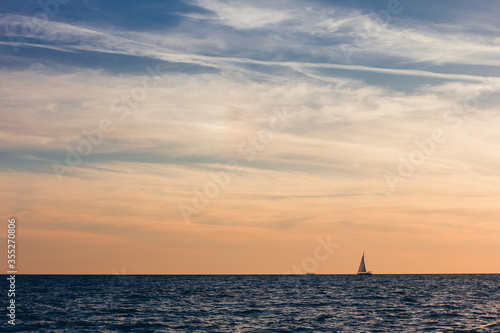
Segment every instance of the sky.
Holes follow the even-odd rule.
[[[363,1],[289,0],[83,1],[51,0],[0,3],[0,175],[2,184],[0,214],[5,221],[0,234],[1,247],[6,249],[7,219],[16,218],[18,273],[33,274],[279,274],[287,273],[355,274],[364,250],[367,269],[379,274],[434,273],[498,273],[500,260],[500,131],[500,44],[499,3],[490,1]],[[5,259],[0,269],[7,271]]]

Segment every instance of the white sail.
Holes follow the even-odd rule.
[[[360,265],[358,271],[358,273],[366,273],[366,268],[364,258],[364,251],[363,254]]]

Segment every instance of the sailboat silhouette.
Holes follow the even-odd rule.
[[[366,268],[364,258],[364,252],[363,250],[363,255],[361,261],[360,266],[359,266],[357,274],[360,275],[371,275],[372,273],[371,271],[367,271]]]

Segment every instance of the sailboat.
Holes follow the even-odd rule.
[[[359,266],[357,274],[360,275],[371,275],[372,273],[371,271],[367,271],[366,268],[364,258],[364,252],[363,250],[363,255],[361,261],[360,266]]]

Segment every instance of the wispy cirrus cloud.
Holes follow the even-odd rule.
[[[237,29],[251,29],[267,27],[272,24],[276,24],[292,17],[286,11],[273,9],[268,7],[260,6],[243,1],[238,0],[222,1],[198,0],[197,4],[213,13],[218,23]],[[209,19],[213,18],[209,15],[204,16],[198,15],[194,18]]]
[[[199,14],[196,19],[188,18],[169,30],[166,36],[157,32],[136,32],[132,30],[115,31],[106,26],[102,28],[77,26],[58,22],[49,22],[27,38],[38,38],[48,43],[65,45],[66,49],[99,51],[157,58],[185,57],[192,56],[200,60],[200,56],[231,57],[267,61],[312,62],[333,62],[339,65],[345,63],[345,50],[352,54],[358,64],[366,67],[383,68],[386,64],[384,59],[391,58],[402,69],[410,70],[415,67],[404,64],[425,62],[430,65],[453,64],[497,65],[498,44],[493,36],[483,36],[464,31],[458,24],[445,24],[423,25],[420,21],[402,20],[396,16],[386,25],[379,24],[373,15],[338,7],[329,7],[320,11],[312,6],[307,8],[300,2],[287,3],[287,7],[281,2],[275,2],[273,12],[267,12],[278,17],[271,28],[264,20],[260,29],[254,30],[261,23],[249,24],[246,28],[250,33],[235,30],[230,33],[223,28],[225,24],[219,16],[226,11],[243,12],[252,17],[243,3],[229,3],[214,1],[205,1],[198,4],[214,14]],[[21,15],[4,15],[3,19],[18,32],[24,21]],[[269,9],[263,3],[255,3],[255,10],[265,14]],[[237,22],[246,22],[231,12]],[[219,20],[212,20],[215,14]],[[445,73],[434,73],[441,76]],[[377,59],[381,65],[376,65]],[[304,48],[304,44],[311,46]],[[369,57],[369,61],[362,60]]]

